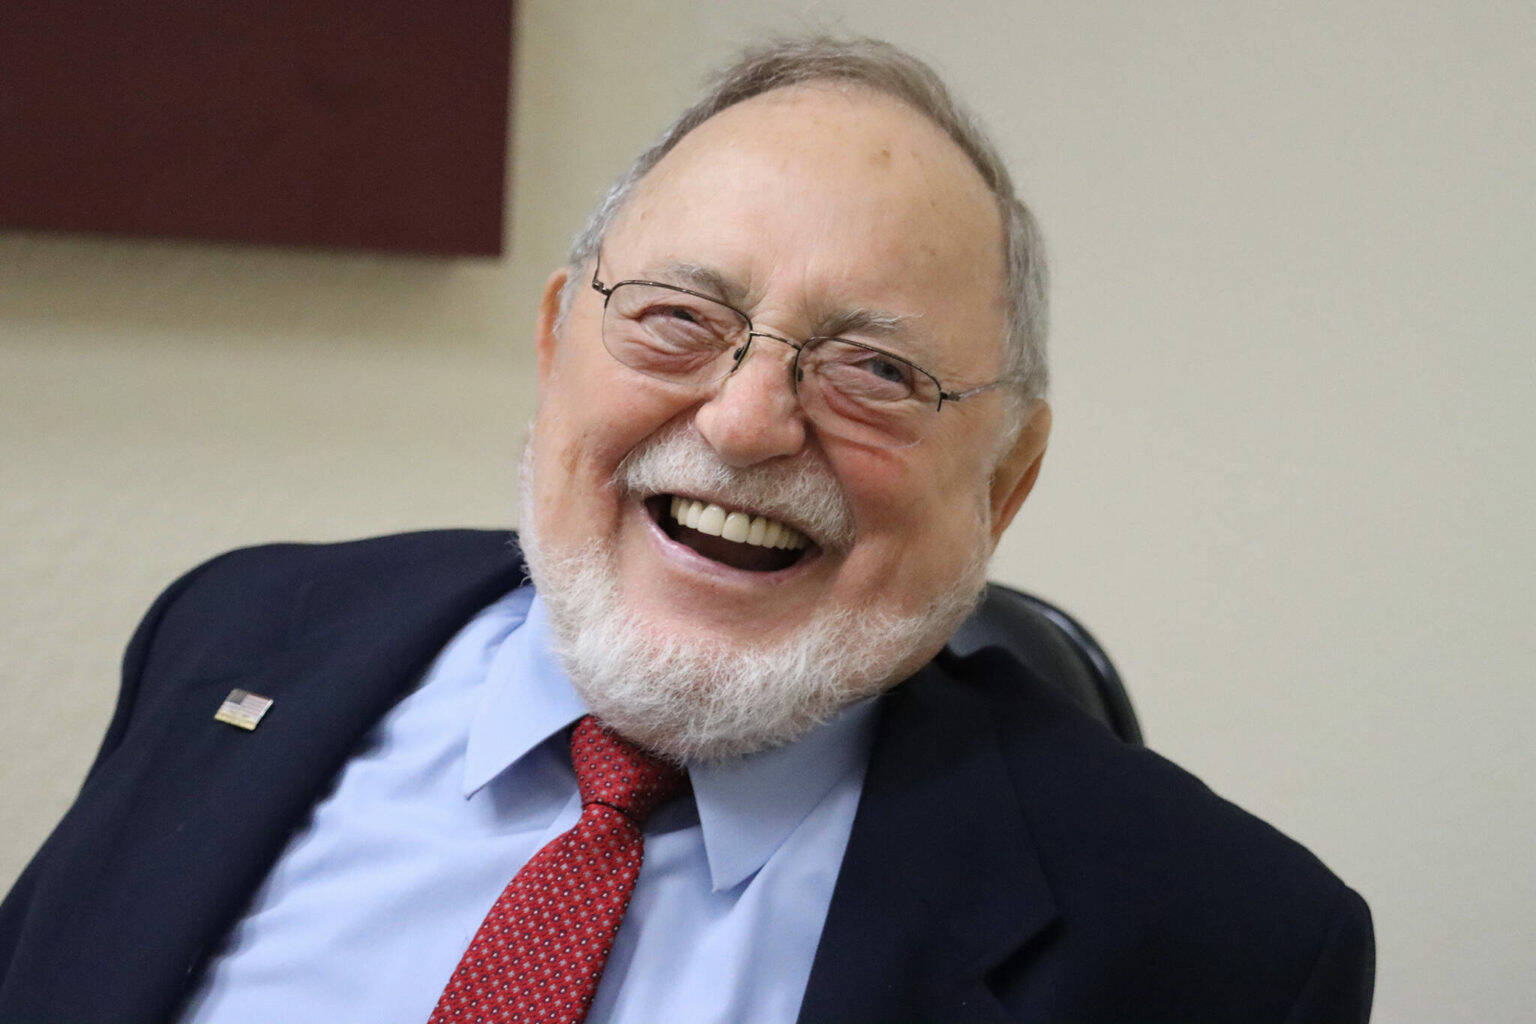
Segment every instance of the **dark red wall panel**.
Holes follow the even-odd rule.
[[[511,42],[510,0],[0,0],[0,225],[426,253],[492,255],[501,253]]]

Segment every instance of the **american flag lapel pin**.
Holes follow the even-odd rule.
[[[237,688],[231,691],[214,715],[216,721],[226,723],[248,731],[254,730],[273,703],[272,699]]]

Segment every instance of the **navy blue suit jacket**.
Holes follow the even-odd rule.
[[[801,1021],[1019,1021],[1344,1024],[1368,1018],[1374,949],[1366,904],[1307,851],[1145,749],[1124,745],[1005,654],[988,648],[962,660],[945,653],[885,699],[864,790],[802,1007]],[[101,749],[76,802],[0,906],[0,1022],[162,1022],[171,1018],[287,842],[364,736],[473,614],[524,579],[520,556],[507,532],[443,531],[324,546],[282,545],[233,552],[188,573],[154,603],[127,650],[120,700]],[[212,713],[234,686],[276,699],[265,721],[250,734],[213,721]]]

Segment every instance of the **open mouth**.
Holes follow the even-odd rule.
[[[782,522],[752,513],[677,495],[657,494],[645,500],[644,504],[651,517],[669,538],[714,561],[745,571],[772,572],[788,568],[810,555],[817,546],[800,531]]]

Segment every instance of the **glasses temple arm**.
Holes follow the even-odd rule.
[[[942,409],[944,402],[958,402],[965,398],[996,387],[1011,383],[1011,379],[1004,377],[976,387],[957,392],[939,391],[939,400],[937,408]]]
[[[601,255],[600,251],[594,263],[593,273],[590,283],[590,287],[604,297],[606,306],[606,301],[610,298],[613,291],[613,287],[605,287],[600,281],[598,277],[600,271]]]

